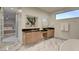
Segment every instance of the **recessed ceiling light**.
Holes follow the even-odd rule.
[[[22,10],[18,10],[18,12],[22,12]]]
[[[15,8],[10,8],[12,10]]]

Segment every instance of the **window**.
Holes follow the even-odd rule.
[[[65,13],[56,14],[56,19],[58,20],[63,19],[74,18],[79,17],[79,10],[73,10],[75,11],[63,12]]]

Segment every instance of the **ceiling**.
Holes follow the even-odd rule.
[[[68,8],[66,7],[40,7],[38,8],[49,13],[51,13],[59,11],[60,11]]]

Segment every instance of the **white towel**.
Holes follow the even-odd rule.
[[[67,23],[65,23],[65,31],[68,32],[69,30],[69,24]]]
[[[63,22],[60,26],[60,30],[63,31],[65,30],[64,24]]]
[[[62,23],[61,25],[61,29],[59,30],[66,32],[70,31],[69,30],[69,24],[67,23]]]

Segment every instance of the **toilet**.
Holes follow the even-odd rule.
[[[61,43],[60,50],[61,51],[79,51],[79,39],[69,39],[66,41],[62,44]]]

